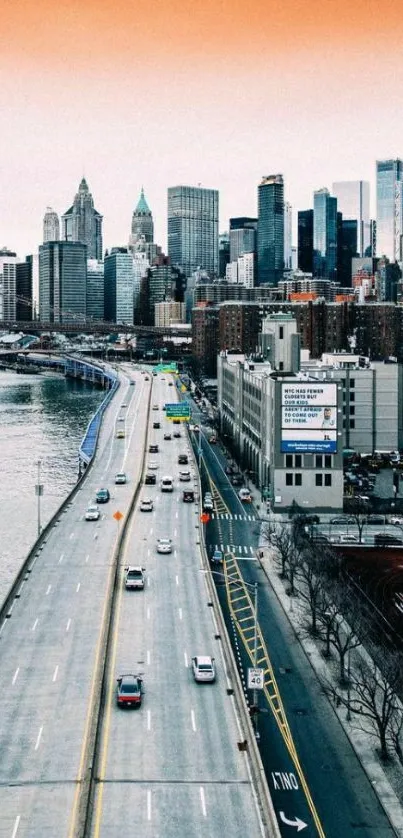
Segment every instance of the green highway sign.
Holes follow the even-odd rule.
[[[190,410],[189,403],[185,402],[179,403],[165,404],[165,414],[167,419],[179,419],[183,421],[186,421],[190,419]]]
[[[159,372],[169,374],[178,374],[177,362],[164,362],[166,363],[161,363],[153,367],[153,372]]]

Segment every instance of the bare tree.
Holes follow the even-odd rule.
[[[299,595],[306,604],[308,610],[310,615],[310,625],[309,630],[312,635],[318,635],[318,630],[317,617],[323,595],[323,587],[322,570],[321,565],[323,560],[322,556],[315,548],[313,544],[309,544],[303,552],[301,558],[298,568],[298,589]]]
[[[325,653],[330,653],[330,645],[334,648],[338,655],[340,684],[345,685],[347,681],[346,674],[346,661],[352,650],[361,645],[360,637],[363,621],[362,609],[357,599],[349,599],[346,589],[340,585],[332,584],[325,589],[324,594],[319,603],[317,614],[317,619],[322,631],[322,636],[326,641],[327,645]]]
[[[295,579],[297,568],[301,559],[301,556],[295,545],[291,530],[289,526],[285,526],[279,523],[272,523],[270,522],[263,527],[262,534],[267,543],[271,545],[275,552],[275,556],[281,567],[281,577],[289,580],[290,586],[288,592],[291,595],[295,595]]]
[[[360,660],[355,662],[351,674],[351,691],[346,695],[337,688],[326,686],[325,690],[332,693],[338,702],[347,707],[348,711],[361,719],[363,729],[372,736],[376,736],[379,742],[381,758],[385,760],[389,758],[389,744],[393,745],[399,759],[402,763],[402,753],[400,743],[400,737],[403,721],[403,713],[402,706],[397,696],[397,692],[402,686],[402,655],[398,653],[390,653],[383,648],[378,650],[379,656],[383,661],[383,671],[381,671],[371,659],[369,663]]]
[[[359,497],[355,496],[348,500],[347,511],[348,516],[354,518],[355,523],[358,531],[359,543],[362,543],[362,537],[363,529],[370,511],[370,507],[368,502]]]

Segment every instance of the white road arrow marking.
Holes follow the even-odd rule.
[[[289,820],[285,815],[283,811],[280,811],[279,814],[282,821],[285,825],[291,826],[297,829],[297,832],[299,832],[306,828],[307,828],[307,824],[297,817],[293,820]]]

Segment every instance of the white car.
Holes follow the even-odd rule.
[[[192,658],[192,665],[194,680],[200,683],[214,682],[216,675],[214,658],[207,656],[196,656]]]
[[[100,511],[98,507],[99,506],[90,505],[92,506],[89,506],[85,514],[85,520],[89,521],[94,520],[98,520],[100,517]]]
[[[169,554],[172,553],[172,540],[168,538],[160,538],[157,542],[157,553],[165,554]]]
[[[128,590],[144,589],[145,584],[144,571],[145,569],[139,566],[130,566],[126,569],[125,584],[125,588]]]
[[[127,407],[127,403],[123,402],[121,405],[121,408],[125,408]]]
[[[125,472],[118,472],[115,476],[115,484],[125,484],[127,480],[127,478]]]
[[[148,498],[141,500],[140,509],[140,511],[145,512],[152,512],[153,510],[153,500]]]
[[[150,461],[148,464],[148,469],[151,470],[157,470],[158,468],[158,463],[155,461]]]
[[[343,535],[340,535],[340,543],[349,544],[349,543],[354,544],[355,544],[359,543],[359,539],[358,536],[347,534]],[[362,538],[362,542],[363,544],[363,540]]]
[[[238,494],[239,499],[243,502],[246,503],[250,503],[252,502],[252,498],[250,492],[247,488],[241,488]]]
[[[179,473],[179,480],[182,482],[189,482],[191,479],[191,474],[189,470],[181,470]]]
[[[403,526],[403,517],[395,516],[390,516],[388,520],[389,524],[391,524],[397,526]]]

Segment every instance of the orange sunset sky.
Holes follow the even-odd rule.
[[[166,188],[178,182],[220,189],[220,230],[227,229],[229,215],[255,214],[257,186],[262,174],[284,173],[286,197],[296,210],[312,206],[312,191],[340,179],[369,179],[373,188],[376,157],[403,156],[403,61],[401,51],[403,17],[400,1],[300,0],[241,2],[237,0],[119,2],[63,0],[1,0],[1,38],[0,61],[2,108],[0,143],[0,244],[17,250],[19,256],[35,251],[42,238],[42,216],[48,204],[61,213],[71,204],[81,178],[85,173],[98,210],[104,215],[104,246],[127,243],[133,207],[142,184],[154,216],[157,241],[166,247]]]

